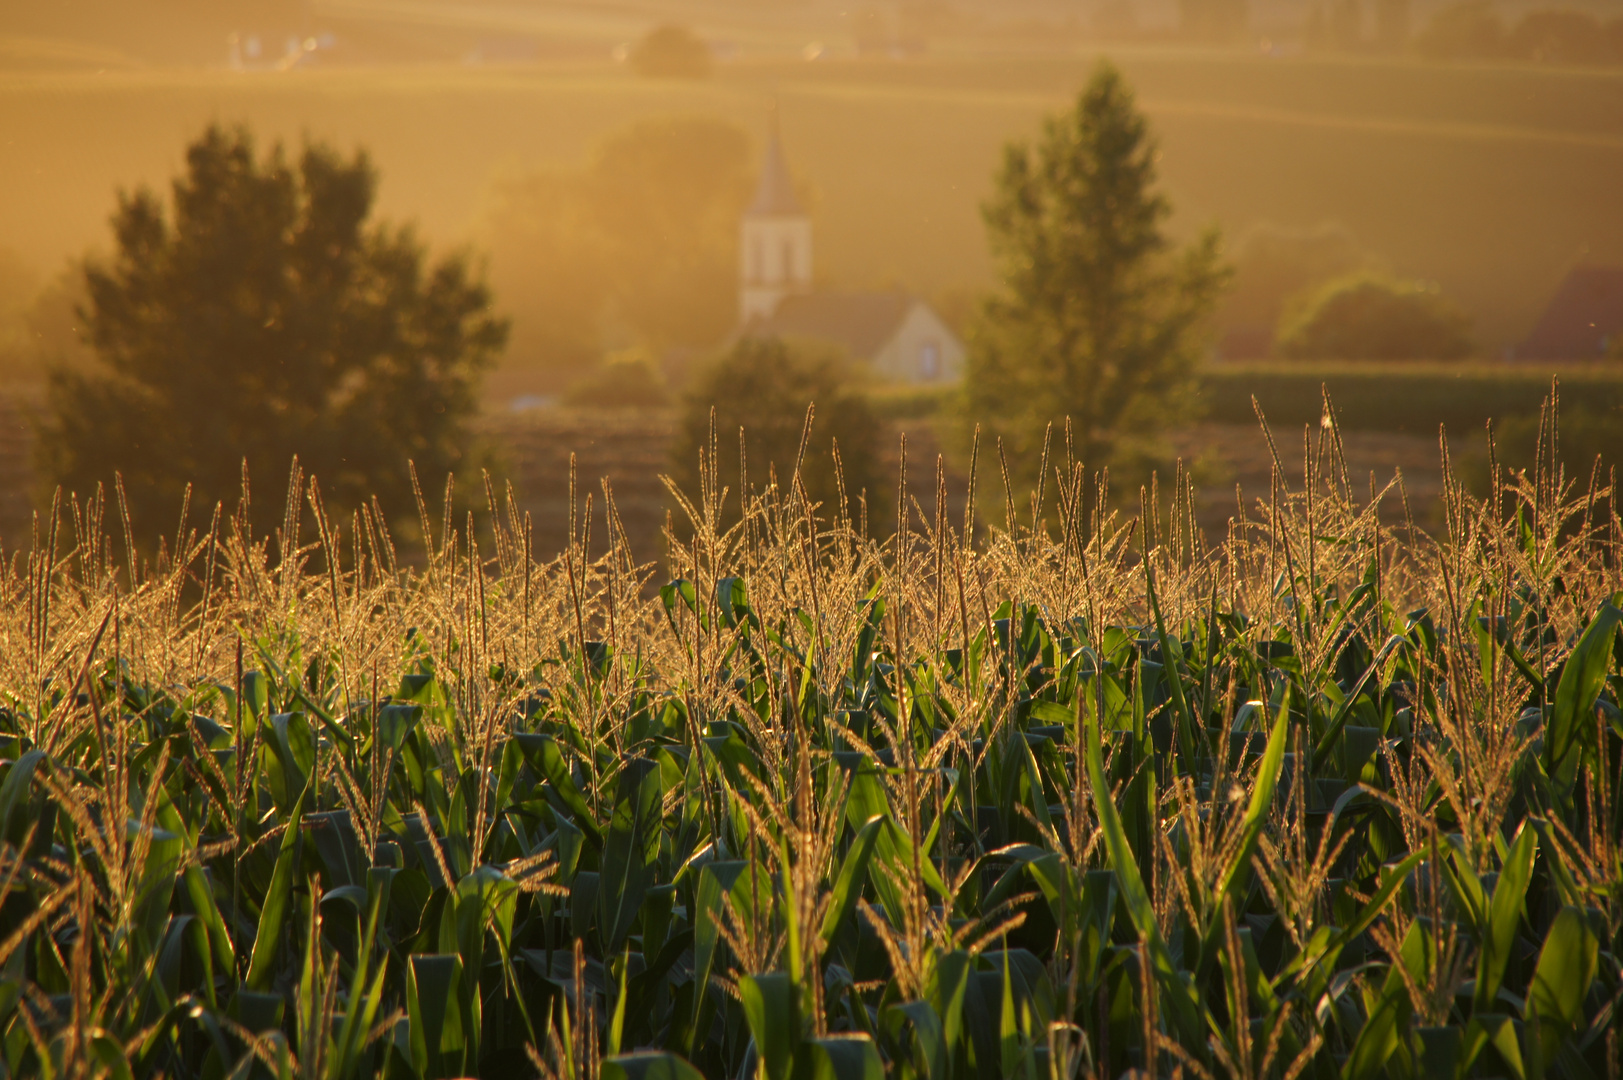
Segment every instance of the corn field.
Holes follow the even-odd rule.
[[[1227,536],[1199,536],[1187,476],[1151,486],[1129,511],[1052,437],[1038,492],[1010,492],[996,447],[979,449],[967,506],[950,514],[939,464],[901,469],[892,524],[809,504],[789,469],[740,493],[716,490],[714,434],[691,502],[675,490],[666,552],[628,551],[609,490],[573,492],[570,542],[556,559],[536,559],[529,525],[487,480],[478,514],[419,497],[420,539],[399,551],[377,504],[338,518],[295,464],[280,530],[254,536],[245,504],[179,512],[177,532],[154,549],[134,545],[117,491],[58,495],[27,550],[6,554],[0,591],[0,1070],[13,1077],[508,1077],[651,1080],[949,1080],[1617,1078],[1623,932],[1623,540],[1613,476],[1562,474],[1552,405],[1540,463],[1527,474],[1498,472],[1486,497],[1450,485],[1439,536],[1415,527],[1400,486],[1347,475],[1332,414],[1294,450],[1275,446],[1272,490],[1237,506]]]

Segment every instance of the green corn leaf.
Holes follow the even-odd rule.
[[[426,1080],[443,1080],[461,1075],[464,1071],[466,1046],[459,998],[463,972],[460,957],[455,954],[427,954],[411,956],[408,971],[407,999],[413,1064],[418,1074]]]
[[[1528,1000],[1529,1009],[1536,1012],[1540,1024],[1555,1024],[1569,1032],[1577,1029],[1584,1020],[1582,1003],[1597,972],[1598,941],[1582,909],[1567,905],[1561,909],[1545,937],[1536,966]]]
[[[280,713],[272,717],[262,736],[264,748],[261,755],[269,787],[278,809],[285,812],[306,787],[315,762],[315,739],[304,713]]]
[[[703,1080],[703,1074],[685,1059],[674,1053],[655,1051],[641,1051],[634,1053],[609,1056],[602,1061],[601,1080]]]
[[[1405,642],[1406,636],[1394,634],[1388,638],[1359,679],[1343,699],[1314,747],[1311,762],[1314,773],[1323,768],[1365,688],[1378,673],[1381,666],[1391,652]],[[1405,632],[1415,625],[1412,620]]]
[[[1155,624],[1157,637],[1178,725],[1178,750],[1184,762],[1184,768],[1194,768],[1195,736],[1199,728],[1188,703],[1183,685],[1183,673],[1184,663],[1181,649],[1169,639],[1162,616],[1154,580],[1153,559],[1146,557],[1143,562],[1148,596]]]
[[[879,834],[885,826],[885,817],[876,815],[861,827],[852,841],[840,868],[820,930],[820,936],[826,942],[830,942],[854,910],[868,876],[868,867]]]
[[[618,966],[617,983],[614,1007],[606,1042],[606,1052],[612,1056],[620,1053],[624,1030],[628,994],[627,981],[627,972],[630,962],[629,948],[621,957]]]
[[[21,848],[34,821],[29,811],[30,798],[34,773],[43,763],[48,767],[48,759],[42,750],[34,749],[28,751],[10,765],[3,782],[0,782],[0,838],[14,847]]]
[[[1161,936],[1154,906],[1138,870],[1136,860],[1116,810],[1103,768],[1101,738],[1096,719],[1090,717],[1086,727],[1085,762],[1095,810],[1112,866],[1116,873],[1129,914],[1139,934],[1149,945],[1151,963],[1177,1034],[1189,1045],[1204,1045],[1205,1031],[1193,993],[1176,968]]]
[[[246,982],[251,990],[262,991],[271,984],[276,954],[289,913],[292,886],[295,878],[299,836],[305,802],[308,794],[307,788],[295,800],[285,828],[270,884],[261,911]]]
[[[1474,1004],[1477,1011],[1490,1010],[1495,1002],[1516,942],[1516,932],[1532,875],[1537,848],[1537,831],[1525,824],[1510,848],[1489,902],[1485,932],[1480,934],[1476,990]]]
[[[1566,661],[1557,687],[1553,713],[1545,736],[1544,759],[1546,771],[1551,778],[1560,782],[1563,775],[1574,771],[1569,762],[1573,747],[1583,745],[1593,731],[1595,703],[1605,683],[1614,638],[1623,619],[1623,593],[1619,593],[1612,601],[1604,603],[1591,621]]]
[[[788,973],[778,972],[744,977],[739,980],[739,995],[750,1031],[767,1080],[789,1080],[800,1038],[800,1023],[794,982]]]
[[[583,795],[574,782],[568,763],[554,739],[549,735],[518,733],[513,736],[525,757],[535,771],[546,780],[555,794],[575,817],[574,824],[589,835],[595,844],[601,841],[601,831]]]
[[[389,954],[384,952],[369,982],[368,977],[383,913],[387,907],[393,871],[385,868],[369,870],[366,922],[357,951],[357,961],[349,980],[351,988],[345,1013],[328,1060],[327,1080],[340,1080],[357,1072],[359,1057],[382,1007]]]
[[[1514,1080],[1528,1080],[1514,1021],[1508,1015],[1483,1012],[1478,1012],[1473,1017],[1468,1028],[1467,1043],[1475,1043],[1478,1031],[1485,1045],[1492,1047]],[[1480,1046],[1472,1057],[1480,1054]]]
[[[1407,1001],[1399,992],[1382,992],[1377,1005],[1360,1031],[1341,1072],[1342,1080],[1375,1080],[1383,1074],[1388,1060],[1397,1049],[1400,1037],[1399,1022],[1406,1013]]]
[[[1249,869],[1267,814],[1273,802],[1288,737],[1289,722],[1290,688],[1287,684],[1253,783],[1251,798],[1241,822],[1241,841],[1234,855],[1221,872],[1214,895],[1218,909],[1212,916],[1213,922],[1208,931],[1208,938],[1214,933],[1223,897],[1236,894]]]
[[[911,1001],[887,1007],[885,1018],[888,1026],[899,1038],[903,1027],[910,1028],[912,1036],[908,1043],[911,1048],[911,1057],[915,1073],[924,1080],[946,1080],[950,1058],[942,1022],[933,1007],[927,1001]]]
[[[965,1004],[971,983],[975,976],[975,959],[962,949],[938,956],[926,986],[926,997],[941,1022],[943,1042],[949,1051],[960,1045],[967,1033],[964,1023]]]
[[[849,1034],[805,1040],[796,1056],[794,1071],[795,1080],[884,1080],[884,1065],[875,1043],[865,1034]]]
[[[618,952],[632,928],[648,887],[652,883],[648,857],[649,840],[653,839],[657,853],[661,799],[661,772],[656,762],[647,758],[638,758],[626,764],[619,777],[615,808],[605,844],[599,887],[599,927],[606,953]]]

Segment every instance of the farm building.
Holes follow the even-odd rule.
[[[1565,278],[1529,336],[1516,351],[1518,359],[1567,360],[1600,358],[1616,348],[1623,333],[1623,266],[1586,265],[1574,268]]]
[[[813,288],[811,220],[794,191],[774,116],[757,190],[741,221],[740,334],[810,339],[834,344],[869,366],[877,376],[890,382],[956,381],[963,373],[965,346],[928,303],[901,290],[831,292]]]

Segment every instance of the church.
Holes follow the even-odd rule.
[[[795,193],[774,118],[755,195],[741,219],[740,336],[812,339],[833,344],[868,366],[876,377],[888,382],[928,384],[954,382],[963,375],[965,347],[928,303],[902,290],[831,291],[813,286],[813,238],[810,218]]]

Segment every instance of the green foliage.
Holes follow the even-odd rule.
[[[1330,225],[1307,231],[1289,231],[1266,225],[1252,228],[1234,248],[1235,283],[1221,303],[1216,320],[1221,335],[1217,349],[1224,360],[1262,358],[1271,354],[1275,332],[1286,305],[1298,296],[1350,272],[1373,268],[1377,261],[1346,229]]]
[[[248,131],[210,127],[187,151],[187,172],[174,183],[170,211],[151,190],[123,196],[113,220],[116,253],[86,266],[84,324],[97,361],[90,370],[61,367],[52,372],[47,420],[39,438],[38,463],[45,481],[87,494],[121,474],[137,530],[149,537],[169,529],[186,485],[205,508],[241,490],[244,463],[254,477],[281,478],[295,455],[321,474],[329,498],[349,510],[378,495],[392,515],[411,512],[410,459],[425,476],[442,475],[461,461],[477,377],[501,348],[507,327],[490,313],[490,295],[460,255],[430,263],[411,230],[370,222],[377,176],[363,153],[347,161],[326,146],[310,145],[291,167],[279,147],[258,158]],[[261,528],[281,519],[273,500],[252,508]]]
[[[1431,287],[1368,273],[1356,273],[1325,284],[1282,313],[1275,349],[1280,356],[1295,360],[1455,360],[1471,355],[1473,347],[1468,316]]]
[[[611,354],[586,375],[572,383],[563,398],[567,404],[580,407],[622,409],[654,409],[669,404],[670,394],[663,374],[646,350],[630,349]]]
[[[1484,0],[1464,0],[1439,10],[1416,38],[1416,48],[1422,55],[1432,59],[1452,60],[1494,58],[1502,55],[1505,48],[1505,29],[1502,21],[1492,5]]]
[[[728,490],[729,500],[715,507],[722,520],[736,521],[740,492],[760,493],[775,484],[780,499],[793,500],[795,476],[824,516],[865,522],[875,533],[889,533],[894,506],[889,480],[880,471],[880,424],[850,365],[837,354],[813,343],[743,338],[699,373],[685,395],[673,454],[672,476],[678,488],[701,509]],[[813,425],[807,433],[808,406],[814,408]]]
[[[1585,395],[1582,385],[1575,387],[1569,382],[1566,387],[1566,397],[1581,404],[1562,410],[1555,432],[1549,431],[1546,418],[1536,414],[1512,416],[1494,426],[1495,455],[1500,464],[1511,469],[1529,471],[1536,470],[1540,453],[1549,453],[1552,434],[1554,438],[1553,460],[1563,465],[1569,478],[1585,484],[1598,461],[1601,477],[1606,478],[1611,470],[1623,466],[1623,447],[1619,438],[1623,416],[1623,400],[1608,401],[1601,397]]]
[[[584,170],[539,172],[500,183],[485,229],[493,255],[493,274],[504,296],[524,317],[517,321],[510,355],[515,363],[537,367],[559,378],[594,362],[602,353],[607,330],[632,333],[638,345],[659,354],[670,347],[709,348],[732,328],[737,319],[738,223],[752,183],[750,138],[738,125],[705,117],[666,116],[643,119],[611,134],[597,146]]]
[[[1481,0],[1467,0],[1441,9],[1417,38],[1416,47],[1421,54],[1432,59],[1461,60],[1507,59],[1552,64],[1610,66],[1623,64],[1623,17],[1604,20],[1589,12],[1565,8],[1527,10],[1513,27],[1507,28],[1493,6]]]
[[[634,45],[629,54],[629,60],[633,68],[641,76],[659,78],[700,79],[711,75],[712,59],[708,45],[687,27],[674,24],[663,24],[650,31]]]
[[[1584,1080],[1607,1075],[1623,978],[1623,710],[1623,532],[1614,491],[1578,492],[1549,469],[1508,479],[1498,506],[1450,485],[1447,533],[1410,540],[1352,492],[1333,424],[1280,472],[1260,520],[1208,548],[1183,517],[1015,523],[970,542],[919,499],[900,534],[880,543],[773,490],[744,499],[731,529],[698,518],[658,578],[615,539],[595,562],[582,535],[557,560],[535,564],[513,507],[494,506],[465,535],[443,519],[415,568],[398,567],[371,533],[351,548],[305,527],[271,552],[229,525],[171,564],[120,575],[103,505],[66,498],[34,547],[0,569],[0,867],[0,1074],[8,1076],[428,1078],[540,1075],[552,1080],[907,1080],[1167,1076]]]
[[[1069,420],[1073,451],[1090,468],[1126,458],[1132,442],[1141,441],[1180,419],[1202,339],[1202,327],[1227,276],[1220,262],[1217,234],[1209,231],[1185,250],[1173,250],[1163,230],[1171,206],[1155,189],[1157,151],[1146,120],[1117,69],[1101,63],[1071,111],[1049,119],[1038,144],[1010,144],[984,214],[1003,286],[985,305],[971,334],[966,389],[966,417],[1000,437],[1018,467],[1031,476],[1047,425]]]

